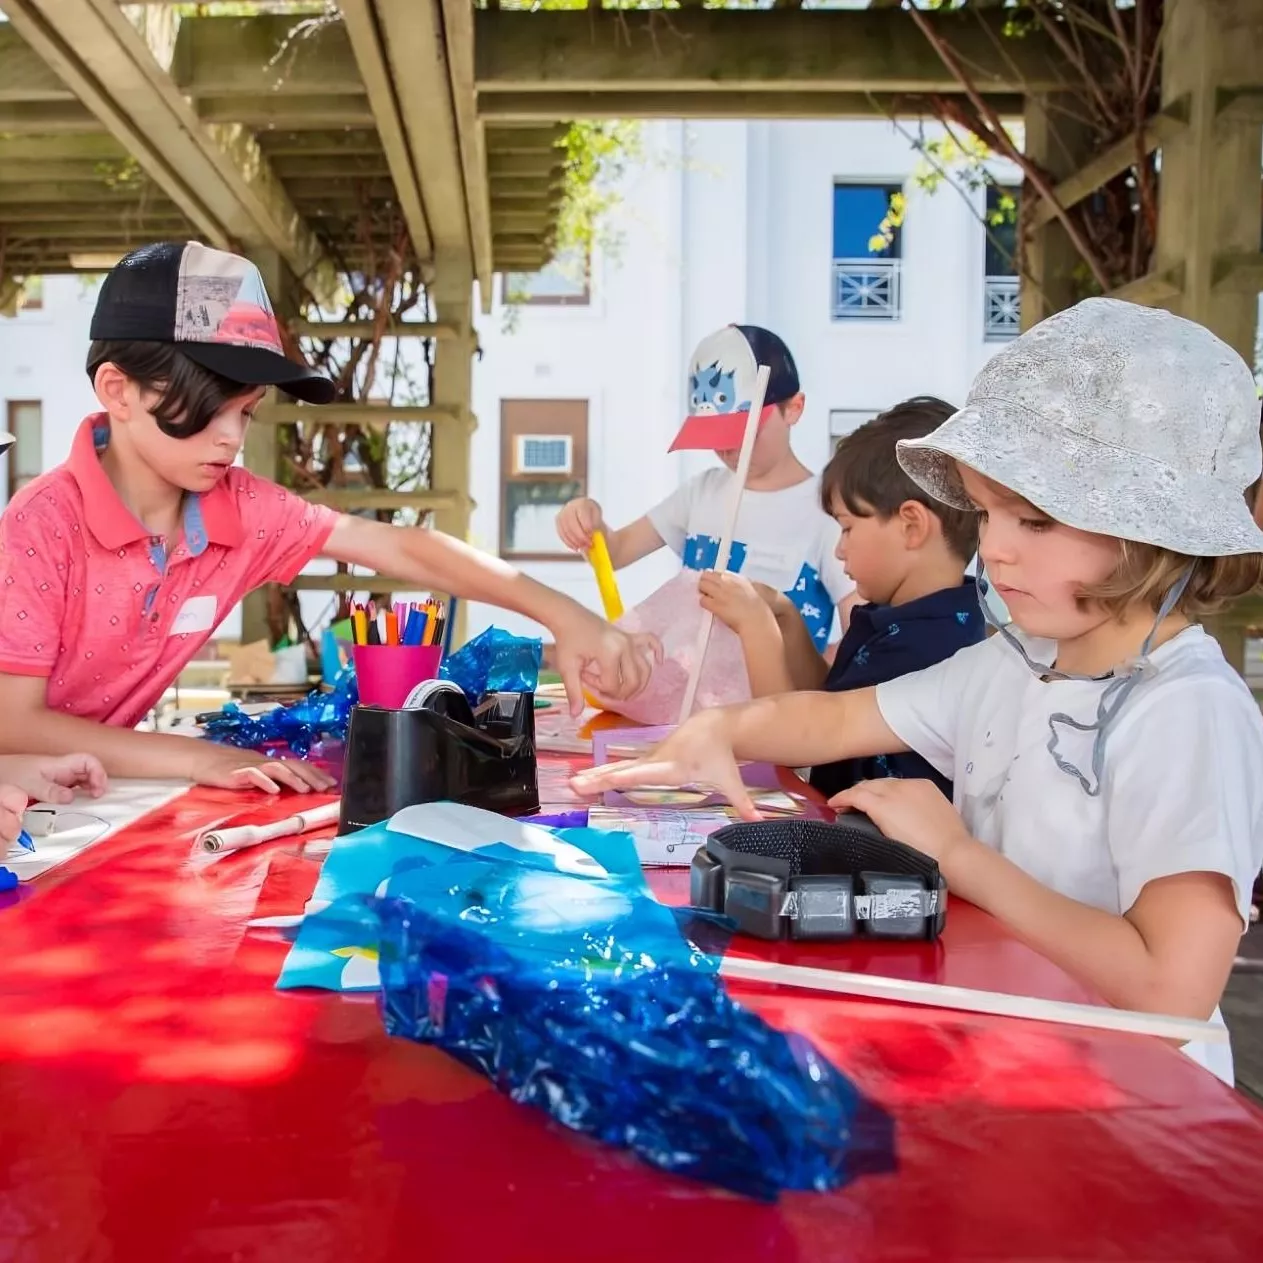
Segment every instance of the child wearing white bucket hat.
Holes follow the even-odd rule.
[[[1195,619],[1263,584],[1263,536],[1245,496],[1261,472],[1259,406],[1252,372],[1233,350],[1196,323],[1109,298],[1089,299],[1033,328],[992,359],[974,382],[965,407],[924,438],[900,443],[898,456],[908,474],[937,499],[979,513],[984,582],[1004,601],[1010,621],[993,637],[926,671],[850,693],[787,695],[696,715],[647,758],[575,778],[582,792],[700,782],[719,787],[748,817],[756,814],[736,768],[738,758],[798,766],[912,749],[955,783],[952,805],[926,781],[865,781],[831,800],[834,806],[866,812],[888,834],[935,856],[952,891],[991,912],[1108,1001],[1122,1007],[1206,1018],[1214,1015],[1249,913],[1251,886],[1263,860],[1263,722],[1250,691]],[[1184,1050],[1231,1084],[1231,1054],[1226,1045],[1197,1044]]]

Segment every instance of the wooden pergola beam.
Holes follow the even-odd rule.
[[[566,127],[555,122],[549,126],[519,126],[498,124],[487,129],[486,146],[489,156],[514,155],[535,156],[541,154],[553,155],[560,161],[564,160],[565,154],[558,144],[565,139]]]
[[[479,114],[490,123],[529,122],[583,118],[658,118],[703,117],[717,119],[860,119],[895,116],[920,117],[931,113],[926,96],[807,90],[794,92],[717,90],[707,92],[662,90],[619,92],[556,91],[490,92],[479,93]],[[1021,118],[1025,99],[1019,94],[999,94],[990,100],[1002,117]]]
[[[474,278],[478,281],[482,310],[489,314],[492,300],[492,219],[484,126],[476,106],[473,18],[474,11],[471,0],[440,0],[448,70],[450,77],[459,151],[464,183]]]
[[[429,511],[447,511],[468,508],[471,502],[467,494],[431,490],[409,491],[393,491],[385,489],[329,488],[304,492],[304,498],[313,503],[326,505],[347,512],[356,512],[386,510],[396,511],[413,508]]]
[[[128,151],[212,245],[228,247],[273,247],[316,298],[332,300],[337,288],[336,270],[319,241],[294,207],[250,132],[238,125],[204,129],[139,32],[112,0],[0,0],[16,32]]]
[[[195,98],[258,94],[289,97],[364,93],[369,85],[361,73],[352,35],[362,14],[352,2],[342,9],[342,20],[310,24],[297,36],[294,31],[301,19],[289,14],[221,15],[184,18],[169,72],[184,93]],[[347,8],[356,13],[354,18],[347,17]]]
[[[331,93],[321,97],[307,96],[261,95],[208,97],[192,102],[196,114],[205,123],[239,122],[261,132],[274,128],[293,130],[326,130],[340,126],[362,129],[374,126],[374,115],[368,97],[361,92],[341,95]]]
[[[373,403],[335,403],[320,407],[288,402],[278,402],[265,405],[256,411],[255,420],[264,424],[287,424],[300,422],[306,424],[347,426],[352,425],[379,428],[395,423],[435,423],[460,426],[464,421],[459,412],[448,407],[430,406],[398,406]]]
[[[317,178],[334,180],[371,179],[392,179],[393,175],[386,157],[379,151],[372,153],[269,155],[274,170],[284,181],[293,178]]]
[[[12,26],[0,25],[0,103],[29,102],[71,102],[76,99],[74,94],[46,62],[31,54],[30,48]]]
[[[92,112],[80,102],[20,102],[0,103],[0,135],[13,136],[88,133],[96,133],[101,124]]]
[[[417,171],[409,145],[397,94],[391,79],[381,33],[371,0],[345,0],[340,6],[358,72],[368,93],[368,100],[393,181],[399,192],[401,206],[414,250],[420,259],[428,258],[433,248],[430,226],[425,213]]]
[[[1212,265],[1212,289],[1217,293],[1243,293],[1257,297],[1263,289],[1263,252],[1230,251],[1217,254]]]
[[[449,72],[445,55],[439,0],[371,0],[382,42],[383,51],[404,124],[409,151],[420,188],[437,264],[440,256],[463,257],[471,252],[470,231]]]
[[[177,207],[160,196],[140,199],[133,190],[133,201],[114,203],[105,208],[98,203],[87,212],[82,204],[35,202],[24,203],[13,214],[13,218],[49,226],[60,232],[61,223],[77,221],[87,213],[100,230],[124,233],[131,229],[142,230],[153,222],[171,222],[188,223]]]
[[[112,162],[125,159],[129,156],[126,149],[112,136],[107,133],[45,136],[7,135],[0,133],[0,165],[35,161],[43,164],[53,160],[74,161],[87,163]]]
[[[0,204],[25,205],[29,203],[54,202],[65,208],[75,208],[76,215],[98,209],[108,214],[120,203],[135,203],[142,197],[148,182],[138,186],[111,186],[99,179],[96,184],[79,181],[29,180],[25,183],[11,183],[0,181]]]
[[[1248,122],[1263,124],[1263,88],[1255,84],[1238,87],[1229,87],[1219,86],[1216,90],[1216,104],[1218,117],[1229,121]]]
[[[1184,287],[1180,268],[1156,269],[1112,291],[1109,297],[1149,306],[1160,305],[1180,296]]]
[[[5,218],[2,225],[9,248],[20,245],[25,241],[39,242],[43,245],[61,246],[64,240],[108,237],[121,243],[137,246],[161,237],[178,237],[187,231],[187,222],[180,216],[148,219],[135,224],[123,225],[103,223],[100,218],[87,217],[77,220],[48,221],[26,217],[28,213],[24,208],[20,217]]]
[[[1100,153],[1078,171],[1057,185],[1054,191],[1057,203],[1065,210],[1086,198],[1133,165],[1141,158],[1162,147],[1187,126],[1187,100],[1170,106],[1156,114],[1147,121],[1139,138],[1130,134]],[[1025,228],[1030,231],[1052,221],[1057,213],[1049,202],[1040,200],[1025,218]]]
[[[593,10],[531,12],[480,10],[475,13],[477,82],[479,93],[568,90],[601,93],[660,89],[673,92],[830,90],[839,92],[958,93],[959,84],[919,32],[899,11],[759,11],[691,9],[668,13]],[[1021,39],[1004,38],[1006,13],[937,13],[930,15],[966,65],[979,91],[1004,94],[1054,90],[1068,85],[1050,43],[1034,32]]]
[[[303,156],[319,157],[340,156],[374,156],[384,153],[377,129],[370,125],[357,129],[287,131],[280,129],[271,129],[260,134],[260,143],[270,159]]]
[[[487,162],[489,178],[493,181],[505,179],[522,179],[547,180],[560,178],[566,158],[559,150],[549,150],[536,153],[509,154],[489,153]]]
[[[28,185],[34,183],[80,183],[90,186],[88,191],[93,194],[103,186],[110,188],[109,178],[112,173],[120,170],[127,161],[126,157],[114,157],[92,161],[82,161],[70,159],[58,159],[44,160],[36,155],[20,159],[0,159],[0,184]],[[150,182],[146,176],[141,182],[147,188]],[[6,143],[0,137],[0,153]]]

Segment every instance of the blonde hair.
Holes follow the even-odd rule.
[[[1095,603],[1117,617],[1138,604],[1143,604],[1156,613],[1165,597],[1189,567],[1193,568],[1189,582],[1174,608],[1191,619],[1214,613],[1233,600],[1251,593],[1263,586],[1263,552],[1219,557],[1192,557],[1153,545],[1119,539],[1120,552],[1118,564],[1108,579],[1082,590],[1081,599]]]

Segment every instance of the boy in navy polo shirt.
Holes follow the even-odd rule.
[[[963,574],[977,547],[977,517],[930,498],[902,469],[895,454],[898,440],[925,437],[956,411],[947,402],[919,396],[897,405],[843,439],[821,476],[822,505],[842,528],[838,551],[863,603],[852,608],[849,623],[831,666],[822,657],[793,605],[778,593],[739,581],[741,576],[709,574],[702,581],[703,599],[742,639],[756,697],[797,690],[847,691],[870,686],[932,666],[985,637],[985,626],[974,581]],[[912,752],[843,761],[813,768],[811,784],[829,797],[860,781],[890,776],[932,779],[950,799],[951,784],[918,755]]]

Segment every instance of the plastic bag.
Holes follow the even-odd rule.
[[[339,675],[331,692],[315,690],[299,701],[287,706],[278,707],[259,716],[248,716],[234,703],[227,703],[219,716],[208,721],[205,726],[206,737],[213,741],[250,750],[285,749],[297,757],[305,757],[316,742],[328,738],[344,741],[351,711],[358,699],[358,695],[353,667],[347,667]]]
[[[699,572],[685,569],[620,618],[615,625],[628,632],[649,632],[660,638],[664,658],[654,669],[647,688],[634,698],[614,702],[596,694],[594,698],[603,708],[643,724],[660,725],[677,723],[691,668],[696,657],[698,636],[704,616],[698,597]],[[752,698],[740,637],[718,619],[714,620],[696,696],[695,710],[743,702]]]
[[[491,692],[534,693],[537,689],[542,657],[542,642],[538,639],[517,637],[497,627],[490,627],[442,661],[439,676],[459,685],[473,706]]]
[[[392,897],[377,901],[385,1026],[390,1033],[437,1046],[483,1074],[514,1101],[535,1107],[569,1128],[628,1149],[652,1165],[768,1201],[785,1189],[832,1190],[860,1171],[891,1168],[892,1132],[888,1117],[860,1098],[855,1088],[803,1036],[781,1033],[731,999],[716,971],[715,948],[681,934],[678,916],[627,881],[590,880],[501,860],[473,860],[399,873],[391,882]]]

